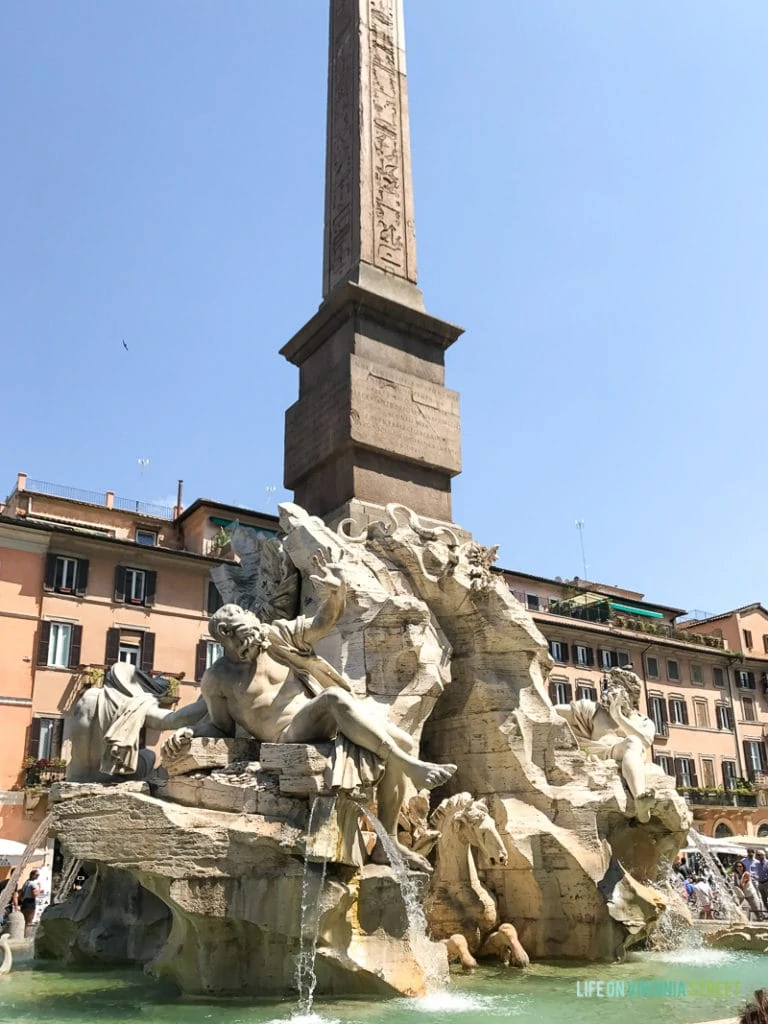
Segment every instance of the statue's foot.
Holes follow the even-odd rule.
[[[427,859],[399,842],[394,837],[390,836],[390,840],[402,857],[408,868],[412,870],[432,874],[433,868]],[[391,866],[391,858],[378,838],[370,856],[370,861],[376,864]]]
[[[404,772],[413,782],[417,790],[426,789],[431,790],[444,784],[457,771],[457,766],[452,764],[441,765],[408,757],[404,764]]]

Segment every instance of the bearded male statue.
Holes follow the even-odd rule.
[[[609,682],[599,700],[581,699],[566,705],[555,705],[555,711],[568,722],[581,748],[588,753],[603,759],[611,759],[617,762],[628,789],[634,800],[634,816],[642,823],[649,821],[651,809],[656,799],[655,793],[648,789],[646,778],[646,760],[655,736],[655,724],[639,711],[641,684],[639,677],[628,667],[610,669]]]
[[[233,603],[222,607],[210,618],[210,635],[222,645],[225,653],[202,676],[201,691],[208,716],[192,728],[178,729],[162,749],[175,756],[196,736],[233,737],[238,726],[260,741],[270,743],[309,743],[331,740],[339,735],[378,757],[385,766],[376,791],[379,818],[408,863],[422,870],[429,867],[425,860],[397,841],[397,820],[405,793],[405,780],[409,778],[417,790],[438,788],[452,776],[457,766],[425,762],[414,756],[415,741],[398,727],[372,712],[352,692],[349,681],[314,651],[314,643],[331,632],[345,608],[345,584],[339,567],[329,565],[322,554],[314,559],[319,574],[309,577],[322,599],[314,617],[300,616],[294,620],[277,619],[268,624]],[[389,863],[380,841],[371,853],[374,862]]]

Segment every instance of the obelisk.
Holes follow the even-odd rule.
[[[296,501],[311,512],[332,520],[350,514],[359,522],[379,516],[382,505],[398,501],[432,520],[451,521],[451,480],[460,470],[459,394],[444,387],[444,352],[462,332],[460,328],[426,314],[417,276],[402,0],[330,0],[330,23],[323,289],[323,302],[314,317],[281,349],[282,354],[300,368],[299,399],[286,413],[284,486],[294,489]]]

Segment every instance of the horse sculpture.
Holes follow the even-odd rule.
[[[472,848],[478,848],[492,863],[506,864],[508,857],[502,838],[486,804],[467,793],[459,793],[443,801],[430,817],[430,825],[440,833],[436,846],[436,865],[425,908],[433,938],[445,940],[450,960],[459,960],[465,968],[478,966],[475,957],[496,956],[506,965],[526,967],[530,960],[518,939],[516,929],[509,923],[500,924],[496,900],[479,879]]]

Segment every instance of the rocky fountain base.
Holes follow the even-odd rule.
[[[111,785],[61,783],[54,790],[53,826],[73,856],[98,868],[87,889],[47,911],[38,932],[37,955],[76,961],[134,962],[171,981],[188,993],[282,995],[297,988],[296,963],[301,951],[302,901],[308,855],[310,863],[327,864],[316,913],[316,955],[314,966],[318,990],[328,994],[423,994],[430,976],[436,983],[447,979],[447,957],[444,945],[417,939],[415,950],[403,893],[390,867],[363,863],[365,837],[358,827],[358,808],[347,797],[327,801],[328,816],[318,820],[308,839],[308,794],[322,792],[330,761],[327,749],[304,745],[260,744],[246,740],[196,739],[177,763],[169,762],[161,785],[133,782]]]
[[[669,777],[645,760],[654,730],[633,699],[640,683],[631,672],[612,671],[608,699],[555,709],[545,684],[552,665],[544,638],[492,566],[496,554],[446,526],[427,525],[400,505],[356,536],[345,523],[335,531],[294,504],[281,505],[281,539],[237,529],[231,539],[240,564],[219,567],[212,574],[224,600],[238,604],[229,635],[211,631],[227,653],[205,675],[199,705],[169,714],[152,710],[153,728],[176,728],[183,714],[198,725],[190,746],[165,757],[160,778],[112,785],[66,782],[54,788],[53,827],[68,854],[97,868],[90,889],[43,915],[38,952],[66,959],[140,963],[189,992],[284,995],[304,986],[310,956],[317,951],[308,986],[324,994],[418,994],[447,978],[446,951],[467,966],[486,955],[520,967],[531,957],[614,960],[643,939],[665,905],[652,883],[684,842],[691,816]],[[322,731],[330,710],[363,725],[363,738],[378,721],[394,740],[359,740],[356,754],[342,735],[324,744],[257,742],[253,739],[261,724],[299,679],[311,695],[302,698]],[[373,839],[361,830],[360,802],[390,822],[383,837],[434,861],[434,875],[412,874],[368,861]],[[459,770],[430,797],[410,783],[384,784],[392,763],[391,742],[440,764],[455,763]],[[102,736],[107,752],[127,749],[120,716],[132,726],[147,697],[141,691],[128,698],[113,694],[105,705],[117,719]],[[229,739],[213,739],[211,693],[234,719]],[[243,662],[269,701],[243,709]],[[98,749],[102,717],[79,714],[85,750]],[[259,616],[258,646],[242,652],[249,612]],[[287,664],[294,667],[280,688],[263,688],[265,678]],[[426,940],[414,886],[421,889],[432,941]],[[330,583],[345,599],[321,596]]]

